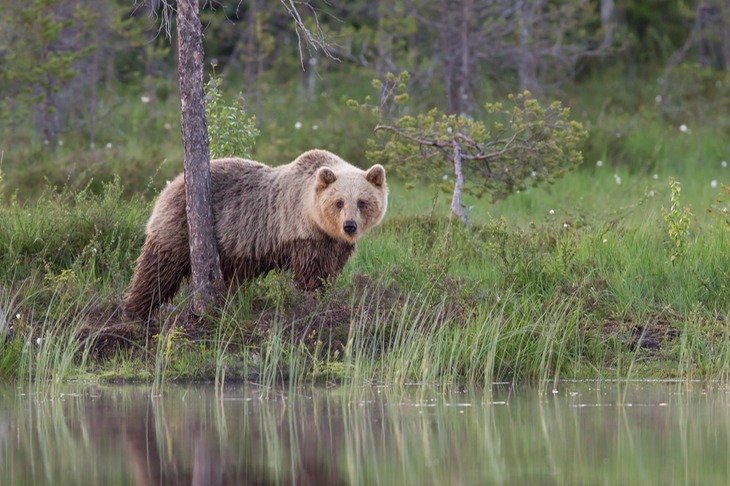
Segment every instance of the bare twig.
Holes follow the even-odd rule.
[[[300,57],[300,62],[302,69],[306,69],[304,63],[304,57],[302,49],[302,35],[306,42],[306,46],[315,50],[321,49],[327,57],[337,61],[341,61],[333,53],[319,22],[319,19],[315,10],[308,1],[280,0],[280,1],[294,21],[295,25],[295,30],[298,40],[298,45]],[[316,28],[314,33],[305,25],[297,8],[296,4],[303,5],[311,11],[314,18]]]

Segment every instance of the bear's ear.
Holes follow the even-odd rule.
[[[337,176],[330,168],[326,167],[322,167],[317,171],[317,175],[316,190],[317,192],[321,191],[337,180]]]
[[[376,164],[369,169],[366,174],[366,180],[378,187],[382,187],[385,182],[385,170],[382,165]]]

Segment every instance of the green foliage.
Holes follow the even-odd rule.
[[[144,238],[142,228],[149,209],[148,205],[138,200],[133,202],[123,201],[121,181],[117,180],[104,186],[101,195],[95,195],[86,190],[77,192],[70,190],[59,193],[47,192],[35,202],[25,205],[12,198],[9,202],[0,199],[0,275],[23,279],[38,271],[48,275],[52,283],[74,281],[76,276],[84,279],[90,275],[92,279],[114,279],[118,285],[126,285],[125,280],[131,271],[130,262],[134,260]]]
[[[493,202],[543,182],[550,182],[578,166],[583,161],[580,147],[587,135],[581,124],[570,119],[570,111],[558,101],[544,107],[527,92],[509,98],[506,103],[486,103],[487,121],[476,120],[466,115],[446,114],[435,108],[423,114],[402,116],[391,121],[384,120],[392,103],[396,104],[405,102],[407,74],[396,76],[390,73],[384,82],[377,80],[372,85],[383,94],[379,106],[370,106],[367,98],[363,104],[349,101],[351,107],[369,110],[382,120],[376,129],[379,138],[368,153],[369,158],[380,163],[399,162],[395,166],[395,171],[412,185],[425,179],[438,183],[445,191],[454,192],[452,210],[458,214],[455,204],[459,205],[461,191],[479,198],[488,194]]]
[[[255,125],[255,116],[249,116],[244,108],[244,101],[241,94],[235,103],[231,104],[226,103],[220,88],[222,81],[220,76],[213,73],[205,86],[206,98],[206,117],[208,128],[211,158],[234,157],[240,157],[249,158],[259,132]]]
[[[692,219],[692,215],[690,207],[682,207],[680,202],[681,196],[681,183],[674,178],[670,176],[669,184],[671,191],[671,205],[669,209],[663,209],[663,214],[667,227],[668,240],[667,247],[671,262],[674,263],[680,259],[686,252],[689,245],[690,227]]]
[[[0,112],[7,117],[28,114],[27,105],[36,106],[40,112],[40,123],[44,137],[54,150],[60,128],[57,118],[61,101],[57,96],[79,73],[75,63],[88,56],[98,48],[87,35],[97,17],[89,7],[64,0],[34,0],[23,4],[10,4],[6,14],[10,20],[2,29],[4,33],[0,38],[0,50],[5,58],[0,68],[0,90],[3,94],[0,100]]]

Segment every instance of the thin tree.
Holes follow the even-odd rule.
[[[198,0],[178,0],[176,17],[178,41],[178,72],[181,102],[182,134],[184,149],[184,171],[187,219],[190,250],[190,257],[193,291],[193,311],[197,314],[203,313],[215,299],[215,288],[222,284],[222,275],[215,237],[211,192],[210,153],[205,111],[203,69],[203,52],[201,26]]]

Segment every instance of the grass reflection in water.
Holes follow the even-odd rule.
[[[725,484],[730,474],[730,402],[725,388],[713,383],[684,384],[638,383],[627,384],[574,382],[548,386],[544,395],[529,387],[495,386],[486,393],[453,391],[446,394],[418,385],[395,390],[386,387],[315,389],[266,394],[254,387],[227,385],[222,400],[210,385],[169,386],[163,397],[153,398],[147,386],[72,386],[55,399],[41,399],[39,395],[4,388],[0,398],[0,484],[108,485],[127,484],[524,484]]]

